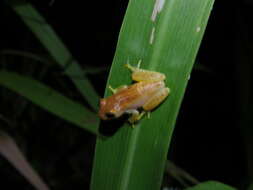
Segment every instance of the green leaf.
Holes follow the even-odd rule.
[[[24,58],[29,59],[36,61],[38,61],[42,63],[49,64],[51,64],[52,61],[44,57],[34,54],[34,53],[22,51],[10,49],[5,49],[1,51],[0,50],[0,55],[4,55],[19,56]]]
[[[12,72],[0,71],[0,84],[11,90],[12,90],[28,99],[35,104],[54,114],[63,119],[72,123],[93,133],[97,135],[97,124],[98,120],[96,115],[88,110],[83,106],[65,97],[59,93],[52,89],[30,78],[13,73]]]
[[[234,188],[229,186],[216,181],[208,181],[203,183],[202,183],[190,188],[184,189],[187,190],[237,190]]]
[[[160,189],[163,174],[169,145],[173,131],[180,106],[190,74],[208,19],[214,0],[193,0],[189,1],[181,0],[131,0],[129,3],[122,26],[114,59],[107,85],[118,86],[131,83],[130,72],[122,66],[128,61],[134,65],[140,58],[142,62],[141,68],[163,72],[167,77],[166,84],[171,90],[171,94],[164,103],[151,113],[151,119],[143,118],[133,130],[127,123],[123,126],[116,126],[120,129],[113,135],[105,139],[97,139],[91,186],[91,190],[133,190]],[[110,94],[107,88],[105,95],[107,96]],[[159,6],[162,7],[160,11]],[[106,127],[102,125],[101,128]]]
[[[37,10],[33,8],[30,4],[22,1],[10,1],[9,4],[20,17],[28,27],[34,34],[55,60],[59,64],[64,68],[66,68],[65,72],[70,78],[80,92],[88,102],[94,110],[97,110],[99,97],[90,82],[87,78],[82,71],[82,69],[78,63],[71,54],[64,44],[57,35],[51,27],[46,21],[38,12]],[[78,74],[79,77],[74,77]]]

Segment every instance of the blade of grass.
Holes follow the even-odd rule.
[[[196,184],[194,185],[201,183],[198,180],[181,168],[180,168],[171,161],[169,160],[167,160],[166,167],[166,172],[171,176],[176,179],[179,183],[180,184],[184,187],[189,187],[192,185],[188,185],[189,183],[192,184]]]
[[[38,61],[45,64],[50,64],[51,60],[48,59],[41,56],[37,55],[33,53],[22,51],[10,49],[5,49],[1,51],[0,50],[0,55],[5,55],[18,56],[22,57],[36,61]]]
[[[120,128],[113,136],[106,139],[97,139],[91,186],[91,190],[123,190],[136,189],[140,190],[149,189],[155,190],[160,188],[166,160],[169,145],[179,109],[190,74],[207,22],[214,0],[194,0],[190,1],[180,0],[134,0],[129,2],[125,17],[122,26],[112,68],[110,74],[107,85],[118,86],[131,83],[130,78],[130,73],[122,65],[128,61],[135,63],[140,59],[143,61],[141,67],[162,72],[166,74],[167,78],[166,84],[171,88],[171,94],[165,102],[151,114],[151,119],[143,118],[134,129],[130,128],[127,124]],[[107,89],[105,96],[110,95]]]
[[[206,181],[208,182],[204,182],[193,187],[185,189],[186,190],[237,190],[234,188],[229,186],[216,181]]]
[[[7,1],[10,5],[28,27],[34,34],[55,60],[59,64],[64,68],[67,66],[66,73],[70,78],[83,96],[94,110],[97,110],[99,97],[95,90],[88,79],[86,75],[82,72],[82,69],[78,63],[74,58],[54,31],[42,16],[38,12],[37,10],[32,7],[29,3],[22,1]],[[78,72],[78,76],[83,76],[76,78],[72,75],[77,75]]]
[[[0,71],[0,84],[11,90],[12,90],[28,99],[35,104],[56,115],[61,118],[70,122],[95,134],[97,134],[97,124],[98,120],[96,115],[87,109],[83,106],[65,97],[59,93],[52,89],[30,78],[13,73],[12,72]]]
[[[47,185],[43,180],[32,167],[26,159],[24,155],[22,153],[13,139],[2,131],[0,131],[0,154],[8,160],[24,177],[38,190],[48,190],[50,189]]]

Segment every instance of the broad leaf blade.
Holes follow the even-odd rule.
[[[132,0],[129,4],[121,30],[116,52],[113,64],[108,81],[113,87],[131,83],[130,74],[122,65],[128,60],[132,63],[136,63],[140,59],[143,61],[141,67],[162,72],[166,74],[167,78],[166,84],[171,88],[171,94],[166,101],[151,114],[151,119],[142,119],[135,129],[130,128],[128,124],[124,125],[110,138],[97,140],[91,187],[92,190],[97,190],[102,189],[106,190],[151,189],[159,189],[161,184],[168,148],[178,112],[197,52],[214,0],[193,0],[191,1],[179,0],[164,1],[160,0]],[[107,89],[106,96],[110,95]],[[163,6],[160,12],[159,6]]]
[[[0,71],[0,84],[11,90],[12,90],[21,95],[25,97],[35,104],[56,115],[67,121],[68,121],[93,133],[97,134],[97,121],[98,123],[97,116],[91,112],[83,106],[65,97],[59,93],[52,89],[30,78],[13,73],[12,72]]]

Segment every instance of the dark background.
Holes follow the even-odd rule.
[[[252,54],[252,47],[251,26],[253,1],[228,1],[216,0],[196,61],[196,66],[193,70],[180,111],[168,157],[181,167],[201,181],[216,180],[243,189],[248,185],[253,168],[250,168],[251,159],[250,154],[252,130],[250,126],[251,122],[251,98],[250,77]],[[69,124],[39,108],[12,92],[4,89],[5,95],[1,95],[1,107],[0,114],[13,121],[13,125],[2,129],[14,138],[30,162],[52,189],[88,189],[89,185],[95,142],[95,137],[83,130]],[[51,6],[49,1],[40,2],[30,1],[49,22],[78,61],[84,65],[105,66],[105,71],[97,75],[91,75],[90,78],[99,94],[103,96],[105,84],[116,46],[119,31],[128,1],[122,0],[100,1],[54,1]],[[0,14],[1,29],[0,42],[0,50],[10,49],[21,50],[49,57],[46,51],[14,12],[5,3],[1,1]],[[40,80],[74,99],[81,99],[80,95],[67,91],[74,87],[67,78],[61,75],[62,69],[55,64],[49,65],[39,64],[35,66],[22,58],[7,56],[3,58],[9,62],[8,69],[36,76],[44,66],[47,74]],[[11,189],[34,189],[4,158],[0,157],[0,171],[1,183]],[[65,86],[58,85],[64,81]],[[25,105],[25,109],[18,108]]]

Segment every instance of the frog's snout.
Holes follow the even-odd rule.
[[[106,119],[110,120],[108,119],[114,119],[116,117],[114,113],[108,112],[110,113],[105,113],[105,114]]]
[[[110,111],[108,111],[106,104],[106,99],[102,99],[100,100],[100,104],[99,117],[103,120],[107,120],[114,119],[116,116],[116,114]]]

